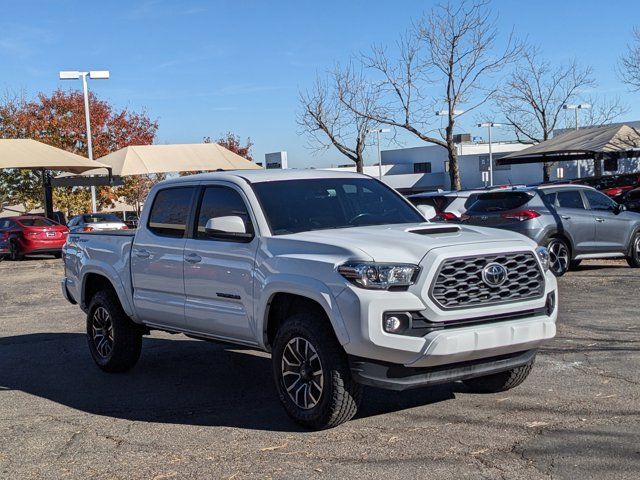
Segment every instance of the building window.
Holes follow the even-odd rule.
[[[431,163],[429,162],[419,162],[413,164],[414,168],[414,173],[431,173]]]
[[[496,164],[496,160],[506,156],[509,153],[501,153],[497,154],[493,154],[493,171],[507,170],[511,170],[511,164],[503,165]],[[480,171],[489,171],[489,155],[479,155],[479,167]]]

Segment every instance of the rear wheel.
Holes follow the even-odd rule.
[[[15,241],[11,241],[9,245],[9,256],[10,260],[14,261],[18,261],[23,260],[24,256],[20,250],[19,246]]]
[[[109,291],[100,291],[92,299],[87,318],[87,339],[92,358],[101,369],[107,372],[123,372],[132,368],[138,360],[141,352],[142,336],[142,331],[140,327],[131,321],[122,308],[115,294]]]
[[[571,260],[570,259],[570,251],[566,242],[562,238],[553,237],[548,241],[547,246],[550,258],[550,269],[555,276],[559,277],[565,274],[569,269]]]
[[[636,268],[640,268],[640,232],[636,232],[633,237],[631,243],[629,251],[627,257],[627,261],[630,267]]]
[[[512,389],[520,385],[528,376],[532,369],[535,361],[531,360],[530,362],[522,366],[509,370],[495,374],[463,380],[463,383],[474,393],[497,393]]]
[[[293,315],[282,324],[278,330],[274,344],[272,359],[273,371],[280,400],[287,413],[294,421],[308,428],[323,429],[334,427],[349,420],[356,414],[361,397],[361,387],[352,378],[346,354],[321,315],[310,313]]]

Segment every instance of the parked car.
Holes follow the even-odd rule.
[[[436,220],[447,221],[455,221],[459,220],[469,206],[475,202],[478,194],[486,192],[486,190],[462,190],[463,191],[428,192],[410,195],[406,198],[415,206],[426,205],[432,206],[436,212]]]
[[[631,190],[627,192],[622,196],[618,202],[624,205],[627,210],[640,213],[640,188],[636,188],[638,189]]]
[[[462,220],[467,224],[500,228],[520,233],[547,247],[551,257],[551,271],[559,277],[578,264],[583,258],[626,258],[631,267],[640,267],[640,215],[630,212],[607,196],[591,187],[576,185],[551,185],[542,187],[492,192],[479,195],[477,200],[466,213]]]
[[[32,215],[19,216],[0,218],[0,254],[7,256],[12,260],[22,260],[25,255],[36,254],[50,254],[59,259],[61,250],[67,238],[68,228],[44,217]]]
[[[70,232],[86,231],[84,232],[107,230],[123,230],[128,228],[126,224],[114,214],[104,213],[94,213],[90,214],[77,215],[69,221],[68,225]]]
[[[595,177],[574,180],[574,183],[589,185],[601,191],[605,194],[617,201],[627,192],[636,188],[640,187],[640,174],[636,173],[624,174]]]
[[[243,345],[270,352],[276,388],[283,407],[295,421],[312,428],[329,428],[351,419],[357,411],[363,385],[399,390],[461,380],[473,391],[496,392],[510,389],[524,381],[532,367],[537,347],[554,335],[557,312],[557,282],[548,269],[548,252],[520,234],[476,227],[427,223],[405,198],[376,179],[362,175],[328,171],[255,170],[204,174],[167,180],[152,187],[137,231],[72,232],[64,249],[65,277],[61,282],[64,296],[87,312],[88,345],[94,361],[103,371],[114,372],[132,369],[140,356],[142,336],[152,330],[186,333],[189,337]]]
[[[138,224],[138,216],[136,215],[128,214],[125,219],[124,222],[126,226],[130,229],[134,229],[137,228]]]

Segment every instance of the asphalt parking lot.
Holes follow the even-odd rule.
[[[561,308],[558,336],[540,352],[534,371],[524,385],[501,395],[473,395],[457,384],[399,394],[369,389],[357,418],[331,431],[307,432],[291,422],[280,407],[272,382],[269,360],[266,354],[156,333],[144,339],[142,360],[129,374],[105,375],[93,365],[85,342],[83,313],[61,297],[58,281],[62,274],[61,260],[32,260],[0,264],[0,478],[151,478],[443,478],[569,478],[640,478],[640,318],[638,314],[640,271],[629,269],[624,262],[591,261],[560,279]]]

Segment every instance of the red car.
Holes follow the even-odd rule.
[[[58,259],[61,255],[61,250],[66,241],[69,231],[67,227],[42,216],[27,215],[29,216],[20,216],[0,218],[0,255],[7,255],[12,260],[21,260],[25,255],[34,254],[52,254]]]

